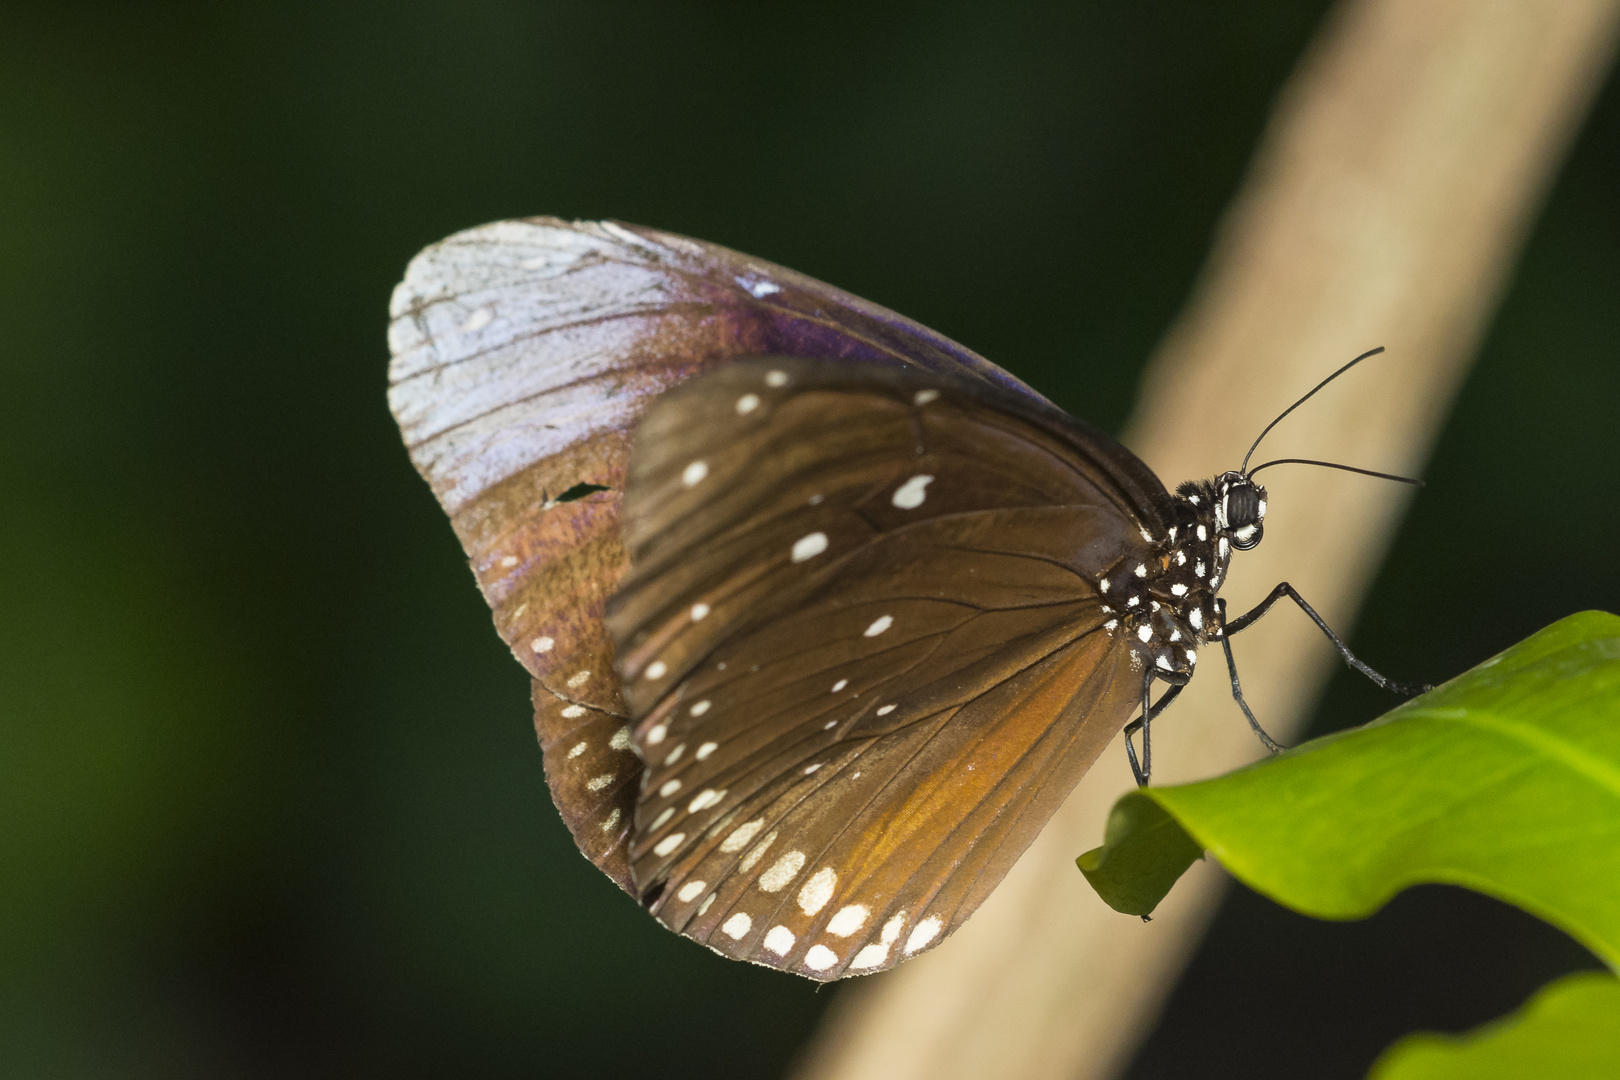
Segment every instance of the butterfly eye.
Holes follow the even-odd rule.
[[[1259,524],[1263,517],[1262,502],[1258,490],[1251,484],[1245,482],[1231,486],[1224,495],[1222,509],[1226,528],[1238,539],[1237,534]]]

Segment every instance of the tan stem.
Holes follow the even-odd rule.
[[[1148,369],[1127,442],[1167,481],[1209,476],[1239,463],[1250,441],[1278,411],[1332,369],[1373,345],[1389,348],[1278,426],[1264,449],[1272,455],[1323,459],[1400,472],[1420,472],[1546,189],[1610,59],[1620,18],[1618,0],[1353,0],[1336,9],[1280,97],[1244,188],[1230,209],[1198,289]],[[844,990],[800,1066],[805,1080],[1109,1077],[1123,1069],[1205,926],[1224,885],[1220,870],[1203,863],[1179,883],[1150,924],[1110,911],[1090,892],[1072,860],[1100,842],[1106,811],[1131,782],[1120,747],[1109,751],[988,902],[948,944],[891,973]],[[1225,595],[1236,614],[1280,581],[1290,580],[1336,628],[1348,629],[1410,494],[1404,486],[1302,466],[1282,466],[1263,475],[1272,495],[1264,544],[1238,559]],[[1250,702],[1272,731],[1287,741],[1330,672],[1331,651],[1302,617],[1283,608],[1234,641]],[[1205,672],[1155,728],[1154,782],[1170,783],[1223,772],[1257,757],[1261,749],[1231,702],[1218,653],[1210,651]]]

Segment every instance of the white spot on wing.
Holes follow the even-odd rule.
[[[937,916],[930,916],[917,924],[907,940],[904,950],[907,955],[911,954],[925,947],[937,937],[942,927],[942,920]]]
[[[745,415],[751,412],[758,407],[760,403],[760,399],[756,394],[748,393],[739,398],[736,403],[735,408],[738,415]]]
[[[694,717],[703,716],[710,708],[712,703],[707,698],[692,705],[689,711],[690,715]]]
[[[751,917],[747,913],[737,912],[730,917],[721,927],[723,933],[735,940],[739,940],[748,933],[752,925]]]
[[[926,389],[917,392],[913,398],[914,404],[919,406],[927,404],[938,399],[940,395],[938,390],[930,389]]]
[[[876,715],[881,716],[887,715],[895,709],[897,705],[891,704],[881,707],[876,710]]]
[[[762,892],[773,893],[779,891],[789,884],[802,868],[806,859],[804,852],[797,850],[790,850],[782,855],[766,870],[760,875],[757,883]]]
[[[828,546],[828,539],[825,533],[819,531],[804,536],[794,543],[791,552],[792,562],[797,563],[805,561],[818,555],[825,551]]]
[[[663,661],[659,660],[654,662],[647,667],[644,673],[644,677],[655,680],[663,677],[667,672],[667,666]]]
[[[714,806],[721,802],[726,794],[724,790],[706,789],[692,800],[688,807],[688,811],[692,813]]]
[[[752,870],[753,866],[760,860],[777,837],[777,832],[773,831],[757,844],[739,861],[738,868],[739,872],[746,873]]]
[[[695,753],[696,760],[704,760],[714,752],[718,745],[716,742],[704,742]]]
[[[576,758],[585,752],[588,748],[588,742],[582,740],[570,750],[567,756],[570,759]]]
[[[730,834],[720,846],[720,850],[725,853],[734,853],[740,850],[749,843],[760,830],[763,824],[763,819],[756,819],[740,826],[734,830]]]
[[[686,882],[677,893],[677,898],[682,902],[690,902],[703,893],[707,886],[706,882],[700,880]]]
[[[575,704],[564,707],[561,711],[561,716],[570,719],[577,718],[584,715],[586,711],[585,707]]]
[[[1139,640],[1145,643],[1151,640],[1153,633],[1151,625],[1145,623],[1138,627],[1137,634]]]
[[[848,684],[848,679],[841,679],[831,687],[831,693],[837,693],[844,689]]]
[[[600,775],[588,781],[586,786],[589,790],[594,792],[603,790],[612,783],[615,777],[612,773]]]
[[[711,609],[709,605],[701,602],[693,605],[690,611],[690,617],[693,622],[701,621],[710,613]]]
[[[837,884],[837,873],[832,867],[823,867],[810,877],[798,894],[797,902],[806,915],[815,915],[825,906],[832,896]]]
[[[874,943],[860,949],[850,963],[850,970],[863,970],[879,966],[885,962],[889,952],[890,946],[886,944]]]
[[[883,633],[892,626],[894,621],[892,615],[883,615],[877,619],[864,631],[863,636],[868,637],[874,637]]]
[[[778,370],[772,370],[766,374],[765,381],[767,385],[775,388],[779,388],[786,385],[789,379],[785,372]]]
[[[791,950],[796,942],[796,936],[786,926],[778,925],[767,932],[763,942],[764,948],[778,956],[784,956]]]
[[[761,298],[781,292],[781,287],[765,279],[751,279],[743,277],[738,277],[734,279],[755,298]]]
[[[620,751],[627,751],[631,749],[630,727],[626,725],[617,730],[611,738],[609,744],[612,749]]]
[[[847,937],[861,929],[869,916],[869,910],[865,905],[856,904],[843,907],[829,920],[826,929],[828,933],[841,937]]]
[[[1177,583],[1172,585],[1170,590],[1174,596],[1182,596],[1186,594],[1188,590],[1186,585],[1179,583]]]
[[[822,971],[834,966],[838,960],[838,956],[825,946],[818,944],[810,948],[806,954],[804,961],[805,966],[813,970]]]
[[[531,650],[537,654],[541,654],[549,652],[554,646],[555,642],[553,638],[548,636],[544,636],[534,639],[531,643]]]
[[[682,474],[683,485],[690,488],[701,482],[708,474],[708,466],[704,460],[695,460],[686,466]]]
[[[915,509],[925,502],[927,485],[933,481],[934,477],[926,474],[918,474],[910,478],[895,491],[891,501],[895,507],[903,509]]]
[[[674,807],[666,807],[657,817],[652,823],[650,827],[653,830],[660,828],[670,820],[673,816],[675,811]]]
[[[699,918],[705,915],[716,899],[716,894],[712,893],[705,898],[699,907],[696,914]]]
[[[1188,619],[1191,625],[1195,630],[1202,629],[1203,623],[1203,619],[1201,609],[1195,608],[1189,612]]]
[[[646,741],[648,745],[656,745],[661,743],[667,735],[667,725],[659,724],[649,730],[646,737]]]
[[[517,566],[519,561],[518,557],[509,555],[500,559],[500,565],[504,568],[511,568]]]
[[[685,838],[685,833],[673,833],[661,840],[653,849],[655,854],[661,857],[666,856],[678,848]]]
[[[884,925],[879,938],[883,944],[888,945],[897,940],[904,926],[905,918],[905,913],[901,912],[890,918]]]
[[[615,807],[610,812],[607,817],[602,823],[600,827],[604,832],[610,832],[619,822],[621,813],[619,808]]]
[[[685,744],[683,743],[676,746],[664,759],[664,765],[669,766],[674,764],[680,759],[684,752],[685,748]]]
[[[671,779],[659,787],[659,796],[666,797],[673,795],[680,790],[682,783],[679,779]]]

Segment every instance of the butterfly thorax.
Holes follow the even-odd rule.
[[[1194,671],[1199,647],[1219,640],[1222,630],[1215,598],[1226,575],[1232,551],[1252,548],[1260,539],[1265,511],[1265,490],[1239,473],[1229,472],[1209,481],[1190,481],[1181,485],[1164,507],[1165,529],[1158,535],[1144,528],[1143,537],[1151,546],[1147,556],[1126,556],[1112,565],[1097,579],[1107,615],[1106,630],[1128,641],[1134,670],[1151,669],[1156,677],[1171,683],[1184,683]]]

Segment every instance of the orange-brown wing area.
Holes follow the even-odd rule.
[[[426,249],[412,261],[391,302],[389,400],[414,462],[452,520],[502,637],[535,679],[536,722],[554,800],[584,853],[627,890],[631,876],[619,838],[631,815],[638,760],[611,744],[626,712],[612,665],[613,644],[602,624],[603,606],[627,568],[618,525],[632,429],[651,398],[682,380],[738,356],[761,353],[839,358],[853,364],[906,366],[951,373],[1039,400],[1036,394],[981,357],[909,320],[793,271],[710,244],[635,226],[536,218],[468,229]],[[560,498],[584,483],[605,489],[566,502]]]
[[[776,358],[738,363],[669,394],[648,414],[629,475],[625,534],[634,565],[609,609],[637,746],[646,762],[629,851],[636,889],[662,923],[722,953],[824,980],[882,970],[943,940],[989,893],[1135,707],[1142,685],[1094,582],[1118,558],[1144,555],[1154,495],[1094,452],[1096,435],[976,388],[921,374],[870,372]]]

